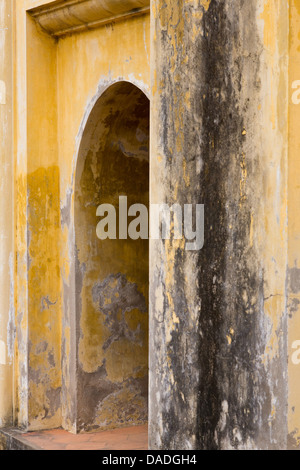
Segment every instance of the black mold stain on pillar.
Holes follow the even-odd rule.
[[[286,354],[285,333],[279,341],[280,353],[268,368],[261,362],[267,343],[268,320],[264,312],[264,272],[260,253],[249,242],[251,215],[260,205],[263,192],[258,139],[248,140],[246,128],[254,120],[252,132],[256,132],[255,115],[260,98],[262,45],[257,29],[257,1],[210,0],[208,8],[179,1],[156,2],[156,16],[153,22],[156,34],[154,42],[156,80],[161,93],[154,97],[152,121],[156,142],[152,147],[151,162],[157,158],[156,152],[162,152],[164,160],[158,177],[157,165],[152,166],[152,193],[156,184],[168,204],[205,204],[205,246],[199,253],[173,248],[173,286],[167,285],[164,272],[168,271],[170,262],[167,256],[169,246],[162,242],[152,244],[152,267],[150,273],[151,324],[150,329],[150,447],[154,449],[183,449],[284,448],[286,437]],[[168,341],[167,331],[174,315],[178,320]],[[282,403],[271,421],[273,402]],[[157,300],[158,285],[162,286],[164,302]],[[286,333],[286,319],[283,315],[281,330]],[[242,182],[247,170],[248,189]],[[248,159],[246,168],[245,153]]]

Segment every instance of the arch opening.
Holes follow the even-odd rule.
[[[77,428],[79,432],[116,428],[125,426],[145,424],[148,418],[148,299],[149,277],[149,240],[113,239],[100,240],[95,231],[100,218],[96,216],[97,208],[103,204],[110,204],[116,208],[117,234],[119,230],[119,196],[127,196],[128,207],[136,203],[143,204],[149,209],[149,100],[141,90],[129,82],[118,82],[108,88],[97,101],[90,115],[84,130],[78,156],[75,181],[74,217],[75,225],[76,271],[75,281],[76,309],[77,375]]]

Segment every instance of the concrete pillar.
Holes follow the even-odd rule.
[[[152,90],[151,203],[205,204],[205,244],[201,251],[187,251],[184,240],[151,241],[150,294],[150,449],[281,449],[287,446],[287,329],[286,306],[287,228],[287,106],[288,50],[288,3],[275,0],[250,0],[244,3],[233,0],[152,0]]]
[[[12,0],[0,0],[0,169],[0,268],[0,428],[12,424],[12,375],[13,337],[13,317],[14,311],[13,306],[14,302],[13,293],[13,181],[12,126]]]

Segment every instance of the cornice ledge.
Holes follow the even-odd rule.
[[[52,36],[57,37],[97,28],[108,23],[120,21],[129,17],[148,13],[150,9],[150,0],[57,0],[45,5],[29,10],[29,14],[34,18],[42,29]]]

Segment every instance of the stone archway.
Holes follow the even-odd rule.
[[[75,179],[74,204],[74,255],[76,259],[74,281],[76,325],[74,331],[76,338],[76,393],[76,431],[81,432],[147,423],[148,410],[148,323],[149,245],[148,240],[99,240],[96,235],[97,218],[96,211],[100,204],[113,204],[118,212],[119,196],[127,196],[129,205],[139,203],[149,206],[149,100],[141,90],[129,82],[122,81],[114,84],[105,90],[92,109],[84,129],[78,155]]]

